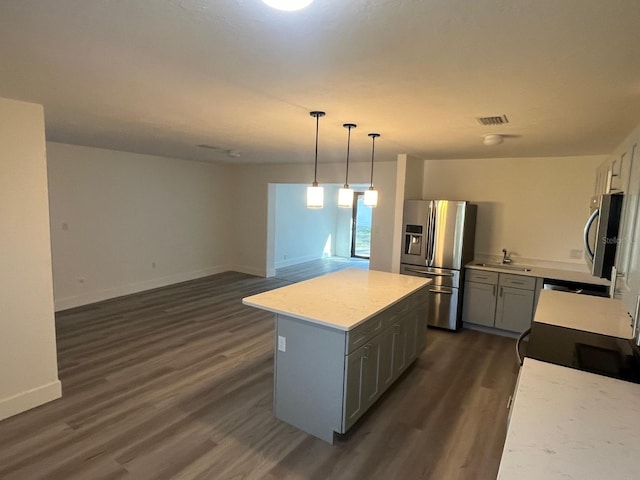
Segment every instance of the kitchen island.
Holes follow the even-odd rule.
[[[274,361],[274,412],[276,417],[332,444],[335,433],[345,433],[416,358],[425,347],[429,279],[360,269],[349,269],[244,298],[243,304],[276,313],[276,331]]]

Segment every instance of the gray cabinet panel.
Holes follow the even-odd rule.
[[[496,306],[496,285],[473,282],[466,282],[465,287],[463,309],[463,322],[477,324],[492,327],[494,326]]]
[[[534,291],[501,286],[497,306],[495,326],[500,329],[521,333],[531,326],[531,322],[533,314],[534,296]]]
[[[342,424],[345,366],[345,333],[335,329],[302,321],[285,315],[277,314],[276,321],[274,395],[274,412],[276,417],[329,442],[333,442],[333,431],[340,431]],[[286,348],[284,352],[278,349],[277,336],[286,337]]]
[[[407,319],[403,322],[406,330],[405,339],[405,348],[406,364],[410,364],[417,356],[418,336],[418,317],[413,313],[407,317]]]
[[[485,270],[467,269],[466,276],[467,281],[480,283],[493,284],[497,284],[499,275],[497,272],[487,271]]]
[[[466,281],[465,286],[463,309],[463,322],[470,323],[520,333],[530,327],[533,315],[536,298],[536,289],[540,288],[542,282],[535,277],[520,275],[494,272],[495,283],[491,284],[488,280],[481,278],[481,282],[473,281]],[[466,277],[478,279],[477,275],[469,275]],[[486,272],[481,272],[482,276]]]
[[[363,379],[363,397],[366,410],[377,398],[381,392],[381,365],[382,361],[381,354],[381,335],[371,340],[364,348],[365,354],[364,353]]]
[[[363,413],[365,406],[363,386],[365,365],[365,346],[352,353],[347,357],[345,379],[344,421],[344,431],[350,427],[359,417]]]
[[[393,367],[394,357],[393,353],[395,333],[393,328],[387,328],[380,336],[380,382],[382,391],[386,390],[387,387],[390,386],[394,379],[394,371]]]
[[[406,368],[406,338],[407,330],[402,322],[398,322],[391,327],[393,331],[393,347],[392,351],[393,372],[394,380]]]

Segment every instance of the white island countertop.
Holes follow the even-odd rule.
[[[540,295],[533,322],[543,323],[625,339],[633,338],[631,322],[631,318],[627,313],[625,305],[621,300],[549,290],[543,290]]]
[[[346,331],[350,330],[390,306],[429,284],[430,279],[377,271],[351,268],[244,298],[241,302],[246,305]]]
[[[497,480],[534,480],[635,479],[640,478],[638,463],[640,456],[640,385],[526,358],[521,371]]]

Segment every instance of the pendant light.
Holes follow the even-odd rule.
[[[319,111],[313,111],[309,114],[316,119],[315,154],[314,171],[314,180],[311,187],[307,187],[307,208],[313,208],[318,209],[323,207],[324,192],[323,187],[318,186],[317,179],[318,148],[319,118],[325,116],[325,112]]]
[[[372,145],[371,168],[371,173],[370,186],[364,194],[364,205],[371,207],[376,207],[378,200],[378,191],[374,189],[373,182],[374,154],[375,156],[375,141],[377,137],[380,137],[380,134],[376,133],[369,133],[368,136],[372,138]]]
[[[347,123],[342,126],[348,129],[348,142],[347,146],[346,167],[346,174],[344,187],[339,189],[338,196],[338,206],[345,208],[353,208],[353,198],[354,194],[353,190],[349,187],[348,180],[349,167],[350,145],[350,141],[351,129],[357,127],[357,124]]]
[[[272,8],[284,11],[296,11],[305,8],[311,4],[313,0],[261,0],[266,4]]]

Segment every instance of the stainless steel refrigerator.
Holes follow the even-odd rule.
[[[400,274],[404,274],[431,278],[427,325],[455,330],[461,326],[462,288],[464,284],[464,265],[473,260],[477,206],[464,201],[432,200],[407,200],[404,205],[402,249]]]

